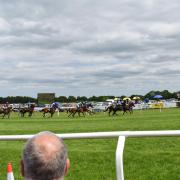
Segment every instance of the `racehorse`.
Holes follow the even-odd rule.
[[[73,107],[68,109],[67,110],[68,115],[69,113],[68,117],[72,116],[73,118],[77,112],[80,118],[80,112],[81,114],[80,109],[82,108]],[[82,111],[83,115],[84,117],[84,114]]]
[[[77,112],[79,117],[80,117],[80,113],[81,115],[82,113],[85,118],[85,113],[89,113],[87,114],[91,115],[95,112],[92,111],[93,105],[90,103],[82,103],[80,107],[69,108],[67,111],[67,113],[71,113],[67,116],[70,117],[70,116],[74,117]]]
[[[107,110],[110,117],[112,111],[112,115],[117,115],[116,112],[119,111],[123,111],[123,115],[128,112],[131,114],[132,112],[133,114],[133,107],[135,107],[134,103],[131,101],[127,102],[129,103],[127,105],[125,101],[121,104],[123,105],[117,104],[119,105],[112,105],[108,106],[105,110],[105,113]]]
[[[32,117],[32,115],[34,111],[35,106],[36,105],[32,104],[28,107],[19,108],[19,113],[21,117],[24,117],[26,113],[28,113],[28,117]]]
[[[47,113],[50,113],[50,117],[52,118],[56,110],[56,108],[57,107],[53,106],[49,108],[47,107],[46,107],[39,111],[42,112],[43,112],[43,117],[45,118]]]
[[[133,107],[135,107],[134,102],[133,101],[129,101],[128,104],[124,103],[122,103],[122,105],[123,115],[129,111],[130,114],[134,113],[133,112]]]
[[[1,108],[0,110],[0,114],[3,114],[2,119],[3,117],[3,120],[6,115],[9,119],[10,115],[11,111],[12,111],[12,107],[10,106],[6,108]]]
[[[113,116],[118,114],[115,113],[118,111],[122,111],[123,110],[122,105],[111,105],[107,107],[104,112],[108,111],[109,116],[110,116],[112,111],[113,113],[112,114]]]

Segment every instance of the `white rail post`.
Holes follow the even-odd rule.
[[[125,142],[125,136],[119,136],[117,147],[116,152],[116,174],[117,180],[124,180],[124,176],[123,165],[123,153]]]

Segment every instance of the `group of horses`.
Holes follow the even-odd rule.
[[[85,114],[89,114],[90,115],[94,114],[93,107],[92,103],[82,103],[80,106],[76,107],[70,107],[66,109],[67,114],[69,114],[68,117],[75,117],[75,113],[76,115],[77,113],[80,118],[81,114],[85,117]]]
[[[2,118],[5,118],[7,116],[9,119],[11,111],[18,112],[20,117],[25,117],[26,113],[28,117],[32,117],[34,111],[35,105],[33,104],[29,105],[31,106],[26,107],[22,107],[15,109],[12,108],[12,106],[9,106],[4,108],[0,108],[0,113],[2,116]],[[81,104],[81,106],[75,107],[70,107],[65,109],[65,110],[68,115],[68,117],[75,117],[76,114],[78,114],[79,118],[82,114],[83,118],[86,114],[91,115],[95,113],[93,110],[93,105],[90,103],[84,103],[86,104]],[[116,111],[120,111],[124,112],[122,113],[123,115],[128,112],[131,114],[133,111],[134,103],[131,101],[127,103],[117,104],[112,104],[107,107],[104,111],[104,112],[108,112],[109,116],[112,115],[117,115]],[[52,118],[56,111],[57,110],[58,112],[61,111],[60,108],[53,105],[54,106],[48,107],[50,108],[46,107],[40,110],[40,112],[42,112],[44,118],[46,117],[50,117]],[[49,114],[50,116],[46,115]]]
[[[115,112],[120,111],[124,112],[121,114],[125,115],[124,114],[129,112],[131,115],[133,112],[133,107],[135,107],[135,105],[133,101],[129,101],[127,102],[128,103],[124,102],[121,104],[112,104],[108,106],[105,110],[105,112],[108,111],[109,116],[111,115],[115,116],[113,115],[117,115],[117,113]]]
[[[11,107],[13,106],[1,107],[0,109],[0,113],[2,116],[2,118],[6,118],[5,117],[9,118],[12,111],[13,112],[18,112],[20,117],[24,117],[26,113],[27,114],[28,112],[28,116],[31,117],[32,117],[32,113],[33,115],[35,105],[33,104],[32,103],[29,107],[24,107],[16,109]]]
[[[2,107],[0,109],[0,115],[2,115],[2,118],[6,118],[5,117],[9,118],[12,111],[13,112],[18,112],[19,116],[21,117],[25,117],[26,113],[28,117],[32,117],[32,116],[34,112],[35,104],[32,104],[27,107],[12,108],[12,106]],[[53,106],[49,108],[47,107],[46,107],[39,111],[43,113],[43,117],[46,117],[46,114],[50,114],[49,118],[50,117],[54,117],[53,116],[56,111],[57,107]]]
[[[2,118],[5,118],[6,115],[9,119],[10,115],[11,111],[12,111],[12,107],[10,106],[11,107],[1,108],[0,109],[0,113],[2,116]]]

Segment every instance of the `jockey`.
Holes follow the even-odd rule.
[[[7,109],[9,106],[9,102],[6,102],[3,106],[4,109]]]
[[[123,100],[122,103],[123,106],[126,106],[126,100]]]
[[[76,108],[79,109],[83,106],[82,102],[78,102],[76,105]]]
[[[122,101],[120,99],[118,100],[117,101],[117,105],[122,105]]]
[[[129,99],[126,99],[126,105],[130,104],[129,103]]]
[[[50,107],[55,108],[56,109],[60,107],[58,106],[60,106],[58,102],[53,102]]]
[[[117,105],[117,101],[115,99],[113,103],[112,101],[112,106],[115,108]]]

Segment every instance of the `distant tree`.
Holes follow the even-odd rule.
[[[0,99],[0,103],[7,103],[5,102],[14,103],[25,103],[32,102],[36,103],[37,101],[37,99],[35,98],[24,96],[10,96],[3,98],[2,96]]]
[[[154,99],[152,98],[156,95],[160,95],[163,96],[163,99],[177,98],[177,97],[176,93],[172,93],[167,90],[162,90],[164,91],[151,91],[144,96],[145,98]]]
[[[73,96],[69,96],[68,98],[68,102],[76,102],[78,100]]]
[[[172,98],[178,98],[177,95],[178,92],[173,92],[172,94]]]
[[[116,97],[114,96],[107,96],[107,99],[114,99]]]
[[[123,95],[119,98],[123,99],[127,96]]]
[[[156,91],[151,91],[147,93],[144,97],[150,99],[154,99],[152,98],[156,95]],[[159,94],[159,93],[158,92],[158,94]]]
[[[64,103],[68,102],[68,98],[65,96],[58,96],[60,97],[56,97],[55,100],[56,101],[63,103]]]
[[[99,96],[97,99],[97,101],[102,101],[102,102],[107,100],[108,99],[107,96]]]
[[[77,101],[80,102],[88,101],[88,98],[85,96],[77,96]]]
[[[97,101],[97,97],[96,96],[92,96],[91,98],[90,96],[88,100],[91,101]]]
[[[167,90],[165,90],[161,92],[161,94],[163,97],[163,99],[168,99],[172,98],[172,93],[171,93]]]

